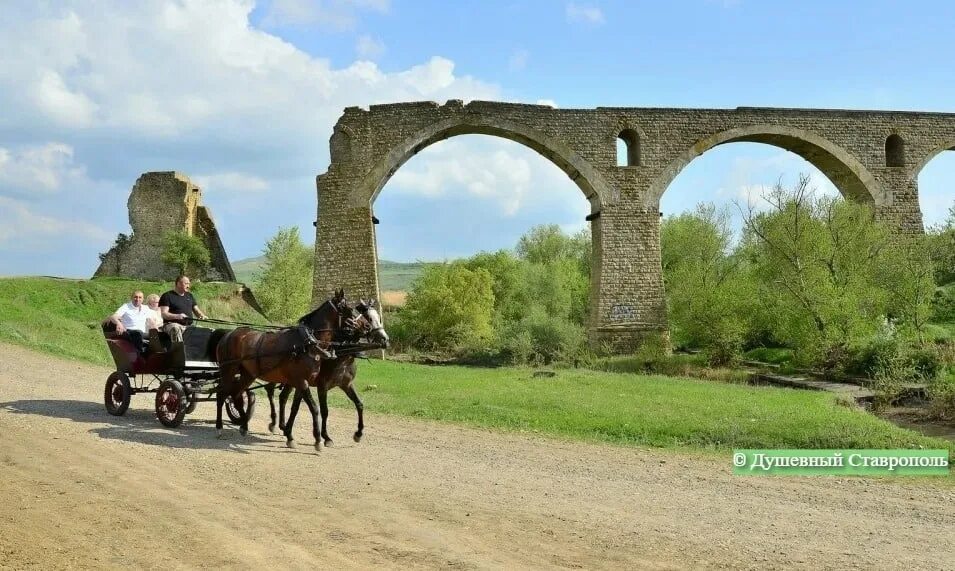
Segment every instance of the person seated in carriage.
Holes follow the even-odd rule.
[[[147,320],[151,318],[152,312],[143,302],[143,292],[138,290],[132,293],[131,300],[121,306],[106,320],[114,325],[117,334],[129,340],[140,354],[145,353],[145,345],[144,338],[148,330]]]
[[[194,316],[203,319],[207,317],[197,304],[195,297],[191,293],[191,282],[188,276],[180,275],[176,280],[173,289],[163,294],[159,300],[160,315],[164,323],[163,329],[170,337],[173,342],[183,342],[183,333],[186,328],[191,325]]]

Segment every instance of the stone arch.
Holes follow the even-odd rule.
[[[845,197],[881,207],[892,203],[891,195],[886,193],[870,172],[855,158],[839,146],[816,134],[797,128],[766,124],[760,124],[720,131],[701,139],[669,163],[651,185],[645,199],[645,206],[657,208],[663,194],[679,172],[692,160],[715,146],[735,142],[756,142],[776,146],[797,154],[815,166],[832,181]]]
[[[394,147],[366,173],[352,195],[352,206],[370,206],[392,175],[413,156],[425,148],[435,143],[458,135],[479,134],[501,137],[525,145],[552,162],[568,175],[577,185],[590,203],[593,212],[598,212],[603,205],[616,203],[619,195],[589,163],[563,143],[527,126],[508,120],[467,116],[448,119],[428,126],[416,132]]]

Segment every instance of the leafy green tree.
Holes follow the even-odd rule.
[[[493,338],[492,315],[494,307],[493,278],[485,268],[468,269],[463,262],[429,265],[413,285],[401,314],[403,325],[413,337],[412,345],[434,349],[455,349],[459,347],[488,341]]]
[[[705,349],[713,362],[722,363],[736,355],[741,348],[746,330],[746,304],[751,301],[753,287],[742,267],[742,256],[732,254],[733,235],[729,214],[725,209],[719,211],[713,204],[699,204],[696,211],[665,219],[661,226],[661,251],[670,322],[673,339],[677,344]]]
[[[523,311],[518,302],[517,293],[521,288],[524,262],[516,257],[510,250],[500,250],[492,253],[482,252],[467,259],[463,263],[466,268],[473,271],[484,268],[492,278],[492,290],[494,297],[495,320],[503,322],[518,319]]]
[[[180,274],[186,274],[198,277],[202,277],[209,266],[211,259],[210,252],[200,237],[189,234],[183,231],[172,231],[165,234],[163,238],[163,250],[161,258],[164,263],[177,269]]]
[[[824,365],[839,359],[847,346],[873,336],[888,316],[913,331],[917,329],[931,297],[931,289],[925,292],[927,269],[925,256],[916,256],[906,237],[892,234],[888,228],[876,222],[870,207],[861,204],[827,197],[817,198],[808,186],[808,177],[802,176],[795,188],[788,190],[778,185],[762,197],[770,209],[758,212],[752,206],[744,213],[745,239],[759,286],[759,300],[768,306],[775,335],[796,350],[796,355],[801,361]]]
[[[934,266],[934,277],[937,285],[944,285],[955,282],[955,203],[949,209],[949,214],[946,220],[927,231],[927,247]]]
[[[285,323],[293,321],[307,312],[311,301],[314,251],[302,242],[297,227],[279,229],[276,235],[269,239],[264,249],[265,261],[263,268],[254,278],[255,294],[267,316],[273,320]]]

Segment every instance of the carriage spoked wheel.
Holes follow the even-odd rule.
[[[239,425],[241,421],[240,414],[238,408],[230,396],[227,396],[224,403],[227,416],[234,425]],[[254,391],[246,391],[246,399],[248,410],[248,417],[251,419],[255,406],[256,399]]]
[[[183,386],[179,381],[172,379],[163,380],[160,385],[156,395],[156,412],[158,420],[166,427],[175,428],[180,425],[186,413],[189,404]]]
[[[104,401],[107,412],[112,415],[119,416],[123,415],[129,407],[132,392],[130,382],[128,376],[124,373],[117,371],[110,374],[106,382],[104,393]]]

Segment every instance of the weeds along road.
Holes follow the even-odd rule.
[[[164,429],[152,415],[152,395],[137,395],[126,417],[107,416],[100,399],[108,369],[58,359],[0,343],[0,568],[331,568],[650,568],[952,569],[955,563],[955,487],[938,482],[817,478],[747,478],[731,476],[729,461],[680,453],[531,438],[383,416],[368,409],[366,439],[359,445],[350,441],[355,416],[351,409],[333,409],[330,429],[337,446],[315,454],[307,415],[297,423],[298,450],[285,449],[282,437],[267,433],[267,406],[260,402],[247,439],[230,429],[223,440],[215,439],[213,405],[202,403],[178,430]]]

